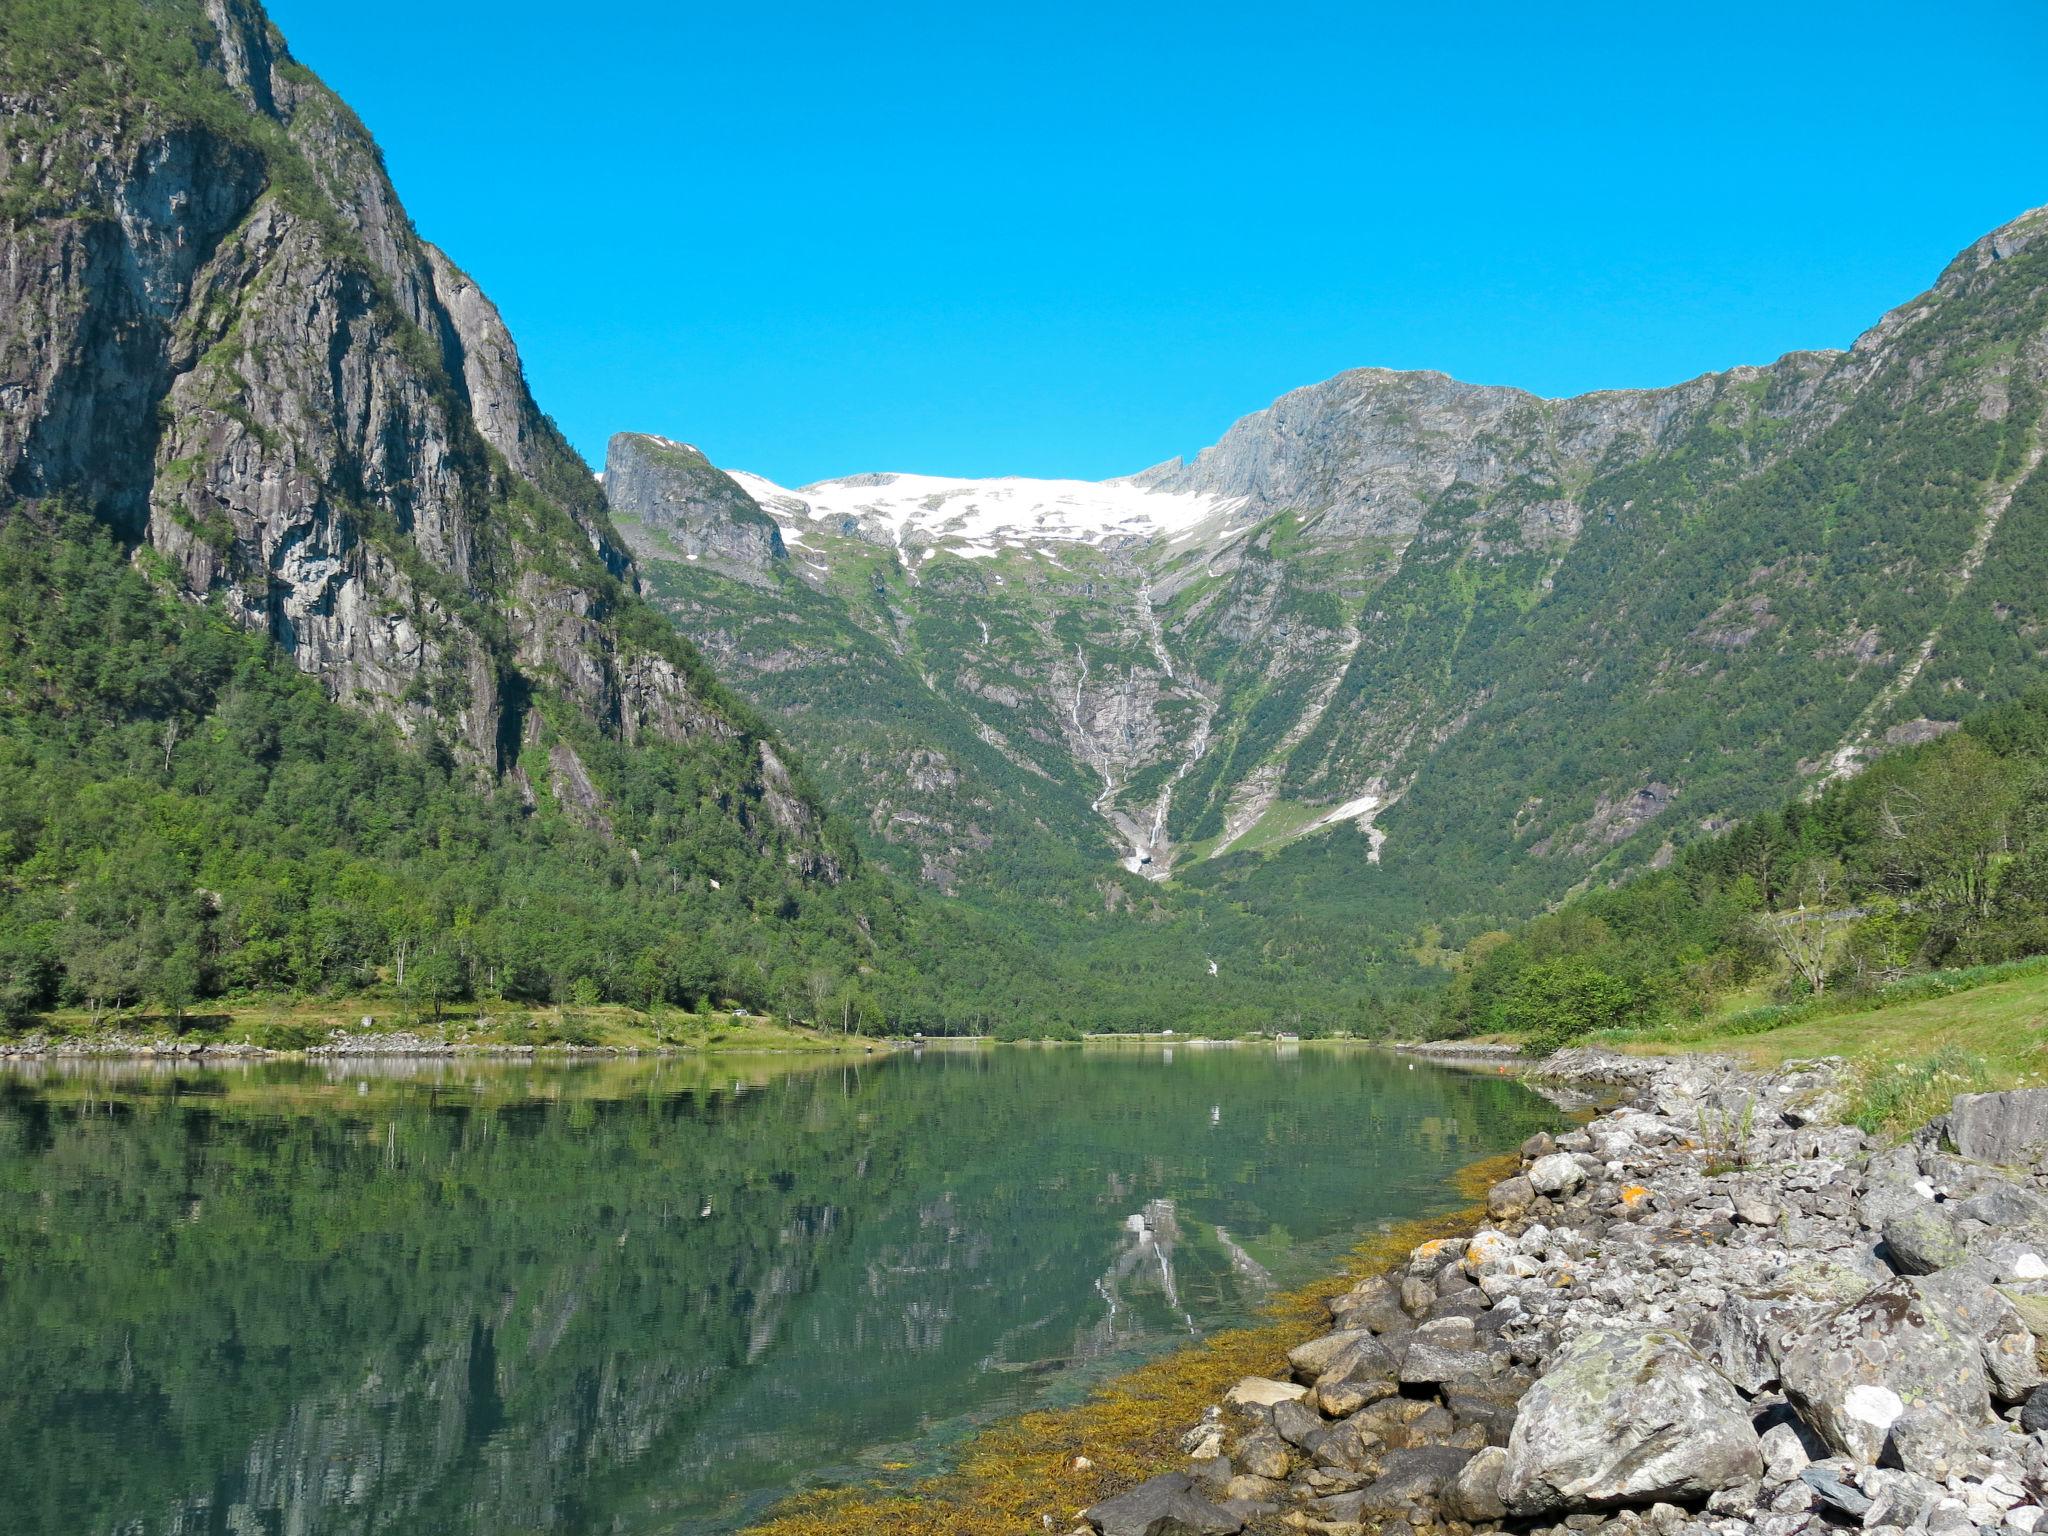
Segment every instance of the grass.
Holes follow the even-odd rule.
[[[277,1050],[300,1050],[323,1041],[332,1031],[409,1033],[478,1046],[577,1046],[646,1051],[667,1050],[706,1052],[866,1051],[878,1048],[873,1039],[756,1016],[729,1013],[693,1014],[669,1008],[653,1014],[614,1004],[535,1009],[525,1005],[465,1003],[445,1007],[437,1020],[426,1010],[406,1009],[386,997],[298,1002],[209,1002],[175,1023],[166,1015],[131,1010],[102,1016],[97,1024],[82,1010],[64,1010],[45,1016],[26,1032],[47,1038],[85,1041],[113,1036],[139,1040],[170,1038],[190,1044],[247,1042]]]
[[[1078,1511],[1180,1463],[1179,1437],[1236,1382],[1251,1374],[1287,1378],[1286,1351],[1328,1322],[1322,1299],[1396,1263],[1424,1239],[1467,1234],[1484,1211],[1474,1206],[1451,1214],[1401,1223],[1361,1245],[1342,1274],[1277,1297],[1259,1324],[1218,1334],[1121,1377],[1074,1406],[1028,1413],[988,1428],[969,1443],[956,1469],[900,1488],[879,1485],[801,1494],[752,1531],[752,1536],[1006,1536],[1026,1531],[1073,1529]],[[1486,1160],[1462,1172],[1458,1192],[1473,1200],[1512,1169],[1512,1156]]]
[[[1867,1130],[1883,1135],[1902,1135],[1944,1110],[1954,1094],[2048,1083],[2048,969],[2036,961],[1993,970],[2002,978],[1951,991],[1973,973],[1944,973],[1913,979],[1863,1007],[1845,1003],[1840,1011],[1779,1010],[1791,1017],[1757,1028],[1759,1010],[1749,1010],[1689,1031],[1613,1040],[1620,1049],[1643,1054],[1707,1051],[1731,1055],[1760,1067],[1820,1056],[1844,1056],[1859,1073],[1850,1115]]]

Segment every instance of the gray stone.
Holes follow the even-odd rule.
[[[1285,1478],[1293,1466],[1293,1459],[1286,1444],[1271,1426],[1263,1426],[1240,1437],[1232,1451],[1232,1464],[1241,1471],[1254,1476],[1276,1479]]]
[[[1244,1520],[1207,1499],[1185,1474],[1171,1473],[1153,1478],[1131,1490],[1084,1510],[1084,1518],[1103,1536],[1232,1536],[1243,1529]]]
[[[1991,1177],[1966,1197],[1954,1203],[1954,1215],[1961,1219],[1980,1221],[1989,1227],[2010,1231],[2028,1230],[2038,1234],[2048,1234],[2048,1199],[2007,1179]]]
[[[1324,1430],[1325,1422],[1320,1414],[1299,1400],[1287,1400],[1273,1406],[1273,1426],[1276,1433],[1289,1444],[1300,1447]]]
[[[1381,1335],[1406,1331],[1414,1321],[1400,1306],[1400,1286],[1383,1275],[1376,1275],[1360,1283],[1331,1303],[1332,1316],[1338,1327],[1345,1330],[1364,1328]]]
[[[1654,1331],[1637,1334],[1583,1334],[1562,1351],[1525,1397],[1510,1439],[1501,1495],[1512,1514],[1533,1515],[1607,1508],[1656,1500],[1691,1500],[1760,1478],[1764,1466],[1757,1434],[1734,1387],[1674,1334]]]
[[[1387,1452],[1380,1475],[1360,1494],[1358,1506],[1362,1516],[1390,1516],[1415,1511],[1434,1512],[1453,1489],[1459,1474],[1477,1452],[1440,1446],[1428,1446]]]
[[[1502,1447],[1506,1445],[1519,1408],[1520,1399],[1533,1382],[1531,1377],[1511,1369],[1503,1369],[1478,1380],[1443,1384],[1440,1389],[1444,1404],[1461,1427],[1477,1427],[1489,1445]]]
[[[1910,1405],[1934,1405],[1964,1427],[1982,1424],[1990,1418],[1989,1387],[1977,1341],[1963,1333],[1939,1300],[1928,1295],[1925,1280],[1899,1277],[1862,1298],[1823,1315],[1791,1341],[1780,1358],[1782,1387],[1808,1424],[1835,1450],[1863,1464],[1877,1463],[1893,1426]]]
[[[1810,1464],[1811,1459],[1800,1435],[1790,1424],[1780,1423],[1764,1431],[1759,1438],[1765,1465],[1765,1483],[1771,1485],[1787,1482],[1800,1477]]]
[[[1385,1342],[1375,1337],[1355,1338],[1329,1362],[1328,1367],[1314,1379],[1313,1392],[1315,1404],[1323,1413],[1337,1418],[1396,1392],[1396,1358]]]
[[[1885,1217],[1881,1228],[1886,1257],[1894,1269],[1904,1275],[1925,1275],[1963,1261],[1968,1255],[1967,1246],[1952,1221],[1930,1202],[1922,1200],[1915,1205],[1895,1209]]]
[[[1803,1469],[1798,1475],[1828,1506],[1853,1519],[1860,1519],[1871,1507],[1871,1498],[1849,1483],[1839,1469],[1825,1464],[1814,1464]]]
[[[1754,1296],[1730,1295],[1697,1322],[1692,1340],[1709,1362],[1743,1392],[1756,1394],[1776,1382],[1779,1374],[1777,1356],[1784,1340],[1808,1324],[1826,1309],[1823,1303],[1779,1294]]]
[[[1960,1156],[1976,1161],[1995,1164],[2031,1162],[2048,1149],[2048,1089],[2026,1089],[1992,1093],[1958,1095],[1953,1101],[1948,1118],[1949,1134]]]
[[[1405,1385],[1427,1385],[1459,1380],[1483,1373],[1491,1368],[1491,1357],[1477,1350],[1477,1329],[1471,1317],[1457,1315],[1434,1318],[1415,1330],[1408,1338],[1400,1360],[1397,1380]]]
[[[1458,1472],[1450,1489],[1446,1490],[1442,1500],[1444,1512],[1456,1518],[1472,1522],[1497,1521],[1506,1515],[1507,1509],[1500,1495],[1500,1486],[1507,1462],[1507,1453],[1503,1447],[1490,1446],[1475,1453]]]
[[[2011,1405],[2024,1399],[2045,1380],[2038,1364],[2036,1338],[2015,1302],[1987,1280],[1985,1267],[1973,1263],[1949,1268],[1925,1279],[1923,1288],[1930,1301],[1943,1308],[1949,1324],[1977,1342],[1993,1400]]]
[[[1374,1336],[1367,1328],[1353,1328],[1329,1332],[1288,1351],[1289,1366],[1297,1380],[1311,1384],[1354,1348],[1375,1346]]]
[[[1586,1180],[1585,1170],[1575,1157],[1567,1153],[1556,1152],[1538,1159],[1528,1167],[1526,1176],[1534,1191],[1539,1195],[1556,1196],[1572,1192],[1583,1186]]]
[[[1489,1215],[1496,1220],[1511,1220],[1525,1213],[1536,1197],[1536,1192],[1530,1179],[1525,1176],[1517,1175],[1501,1181],[1492,1186],[1488,1193],[1487,1204]]]
[[[2033,1390],[2025,1401],[2020,1414],[2019,1421],[2022,1430],[2030,1434],[2048,1433],[2048,1385]]]

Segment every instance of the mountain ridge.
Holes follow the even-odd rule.
[[[1959,631],[1951,607],[2031,561],[2032,523],[2022,538],[1985,509],[2032,500],[2043,372],[2039,238],[2048,214],[2036,208],[1965,246],[1926,292],[1892,308],[1845,349],[1806,349],[1650,390],[1606,390],[1555,400],[1426,371],[1351,369],[1238,419],[1210,449],[1100,486],[1199,496],[1231,509],[1180,540],[969,539],[932,516],[881,535],[880,518],[819,528],[810,507],[768,506],[802,546],[785,571],[798,602],[826,599],[951,714],[949,769],[966,737],[998,745],[1103,827],[1089,859],[1151,874],[1194,873],[1220,852],[1279,849],[1369,796],[1365,846],[1338,841],[1308,862],[1356,884],[1381,841],[1396,862],[1417,794],[1458,797],[1449,767],[1474,724],[1549,714],[1550,792],[1452,824],[1430,807],[1417,853],[1450,836],[1494,862],[1512,847],[1520,911],[1594,874],[1610,879],[1801,781],[1817,782],[1858,739],[1867,755],[1891,732],[1932,730],[2041,670],[2041,651],[2002,618],[2007,638]],[[1700,755],[1715,729],[1611,754],[1642,765],[1571,769],[1555,700],[1577,691],[1574,718],[1659,717],[1665,694],[1737,689],[1761,725],[1769,676],[1842,706],[1807,704],[1788,753],[1775,726],[1753,737],[1771,767],[1736,771]],[[714,624],[725,670],[817,744],[821,768],[840,749],[826,692],[794,683],[771,615],[748,619],[758,643],[722,623],[716,585],[653,580],[687,632]],[[1626,695],[1597,680],[1635,653],[1588,641],[1640,609],[1618,582],[1646,583],[1656,632],[1642,636],[1648,671]],[[1900,670],[1920,646],[1958,659],[1951,704]],[[974,867],[972,840],[947,842],[943,812],[906,840],[954,871]],[[774,689],[751,682],[750,646],[779,658]],[[1736,708],[1712,750],[1726,760],[1745,725]],[[1830,526],[1870,543],[1868,560],[1831,536]],[[1870,563],[1892,564],[1893,588],[1870,582]],[[1244,869],[1215,878],[1234,888],[1263,877]],[[1525,665],[1542,651],[1550,680]]]

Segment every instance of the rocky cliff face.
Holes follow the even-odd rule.
[[[702,562],[726,576],[756,586],[773,585],[776,565],[788,558],[779,527],[732,478],[712,465],[692,446],[645,434],[618,434],[609,443],[605,473],[606,495],[617,514],[621,531],[636,556]]]
[[[2048,364],[2048,215],[2030,214],[1979,242],[1848,351],[1800,353],[1663,388],[1551,400],[1428,374],[1362,369],[1286,395],[1194,458],[1094,488],[998,481],[937,486],[910,476],[865,476],[791,492],[737,477],[783,525],[795,585],[870,639],[923,706],[896,731],[906,747],[941,751],[952,771],[946,801],[987,799],[996,781],[964,744],[1001,755],[1038,795],[1095,824],[1086,855],[1150,874],[1191,870],[1215,855],[1291,845],[1328,880],[1524,909],[1586,876],[1668,856],[1670,846],[1992,700],[2048,678],[2041,601],[2024,574],[2048,543],[2041,423]],[[691,634],[715,635],[741,676],[832,754],[847,736],[852,693],[805,684],[782,667],[790,629],[765,611],[736,626],[730,584],[661,578]],[[949,871],[993,866],[937,797],[899,796]]]
[[[392,718],[408,736],[442,739],[485,780],[502,775],[530,795],[542,770],[568,805],[598,796],[582,761],[591,739],[707,745],[740,766],[739,797],[758,804],[777,770],[686,645],[642,615],[628,557],[589,473],[529,396],[516,350],[497,311],[471,280],[414,233],[365,130],[342,103],[292,58],[261,10],[246,0],[108,0],[87,17],[10,19],[0,66],[0,136],[9,169],[0,269],[0,485],[7,499],[76,498],[160,560],[182,590],[264,633],[336,698]]]

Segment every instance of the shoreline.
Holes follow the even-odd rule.
[[[0,1039],[0,1063],[135,1062],[183,1061],[196,1065],[382,1059],[548,1060],[679,1059],[721,1055],[880,1055],[921,1050],[1082,1047],[1171,1050],[1345,1048],[1417,1055],[1443,1066],[1467,1066],[1496,1060],[1492,1054],[1425,1053],[1397,1043],[1346,1037],[1283,1042],[1267,1038],[1089,1036],[1077,1041],[999,1041],[991,1036],[789,1038],[796,1026],[771,1026],[778,1032],[765,1041],[750,1037],[705,1044],[576,1043],[556,1041],[528,1043],[436,1039],[410,1030],[337,1031],[337,1039],[305,1047],[268,1047],[240,1041],[185,1040],[170,1036],[134,1037],[115,1033],[47,1038],[32,1032],[16,1039]],[[1525,1072],[1533,1063],[1514,1054],[1514,1064]]]
[[[1532,1138],[1466,1228],[1422,1243],[1338,1297],[1272,1376],[1247,1376],[1186,1426],[1176,1459],[1056,1527],[1082,1536],[1307,1531],[1333,1536],[1504,1531],[1547,1536],[1796,1536],[1848,1527],[2029,1536],[2048,1527],[2048,1090],[1960,1096],[1954,1111],[1894,1148],[1841,1121],[1849,1074],[1836,1059],[1756,1072],[1719,1057],[1636,1057],[1578,1048],[1529,1065],[1533,1081],[1623,1098],[1578,1128]]]
[[[1348,1279],[1280,1299],[1273,1320],[1143,1366],[1075,1408],[1028,1414],[985,1433],[954,1472],[898,1491],[840,1489],[799,1495],[752,1529],[759,1536],[951,1536],[1032,1528],[1080,1536],[1293,1536],[1476,1536],[1817,1536],[1852,1528],[1936,1536],[2048,1536],[2048,1089],[1970,1096],[1903,1145],[1882,1144],[1842,1119],[1852,1074],[1837,1058],[1757,1071],[1718,1056],[1644,1057],[1580,1048],[1526,1064],[1530,1085],[1566,1109],[1599,1105],[1590,1118],[1465,1170],[1458,1185],[1480,1203],[1364,1242]]]

